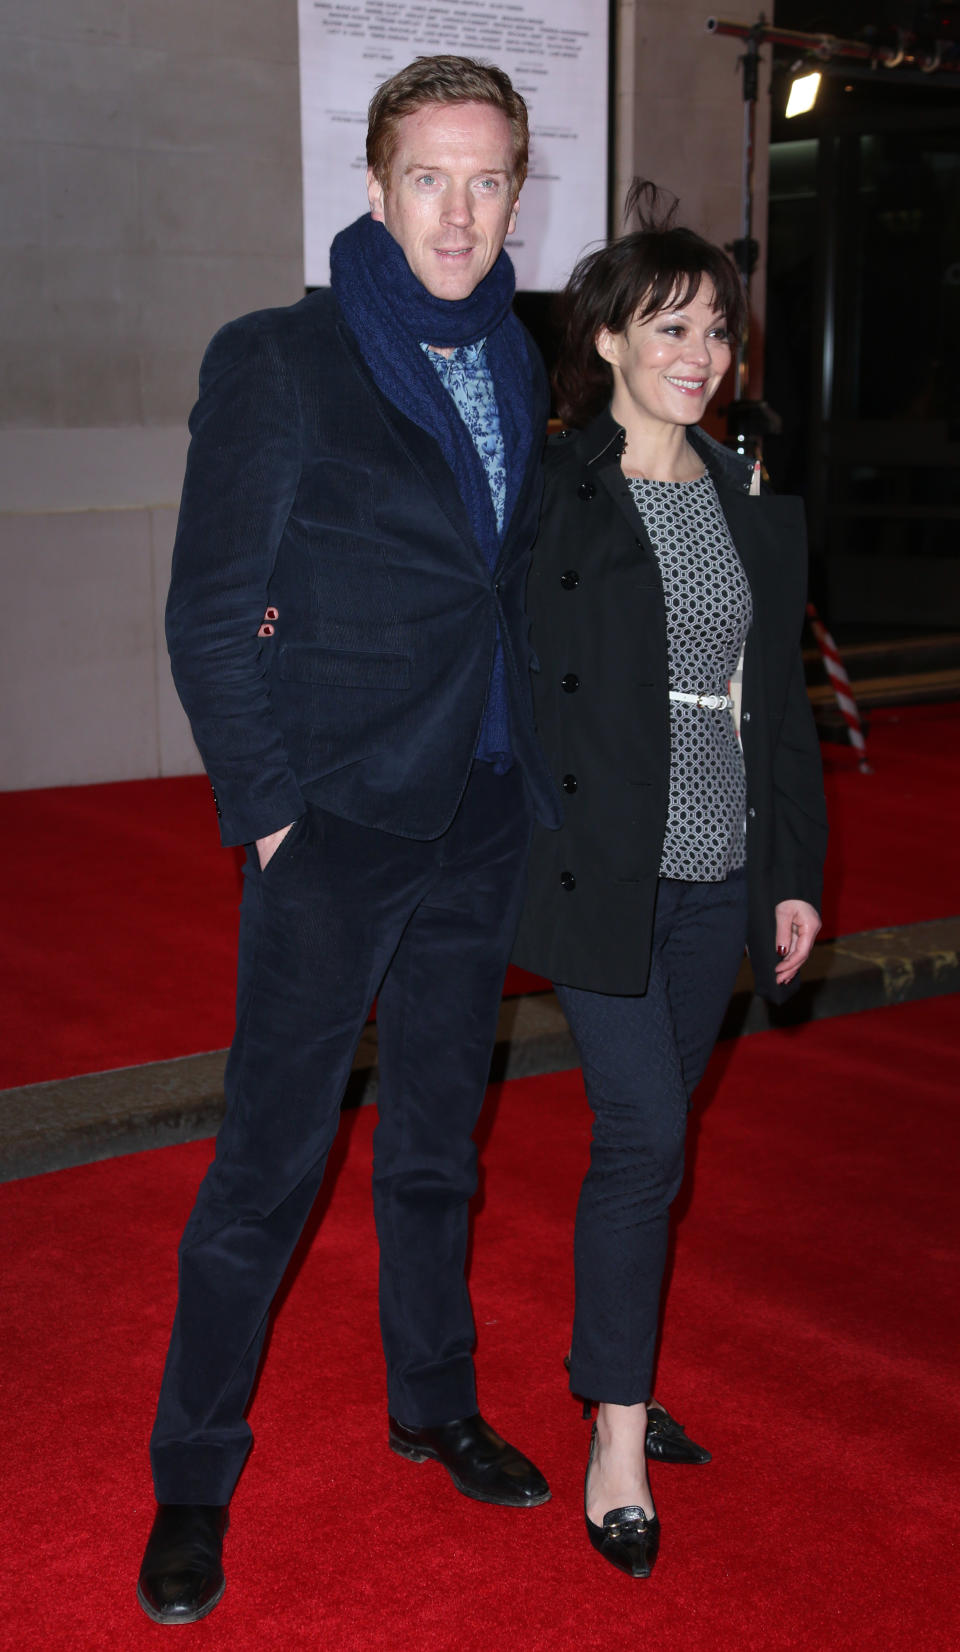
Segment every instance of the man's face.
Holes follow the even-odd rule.
[[[516,222],[517,206],[513,177],[513,150],[510,124],[503,111],[485,103],[431,104],[401,119],[398,129],[399,140],[385,185],[368,169],[368,195],[373,219],[381,221],[399,244],[414,275],[433,296],[450,300],[467,298],[491,269]]]

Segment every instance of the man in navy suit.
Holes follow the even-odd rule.
[[[138,1600],[154,1622],[193,1622],[214,1608],[224,1589],[221,1551],[230,1497],[252,1440],[245,1414],[273,1298],[321,1182],[355,1048],[376,994],[381,1078],[373,1176],[391,1448],[411,1461],[438,1460],[467,1497],[524,1508],[550,1497],[543,1475],[489,1426],[478,1411],[472,1355],[474,1327],[464,1273],[468,1203],[476,1184],[473,1132],[483,1097],[533,820],[557,824],[557,799],[533,732],[523,591],[539,501],[539,460],[548,406],[542,363],[511,309],[513,273],[502,244],[515,223],[528,146],[526,108],[503,72],[457,56],[419,59],[381,86],[370,106],[367,213],[334,240],[331,285],[289,308],[247,315],[218,332],[203,359],[177,537],[166,625],[174,676],[213,787],[224,843],[247,845],[239,949],[237,1028],[226,1071],[226,1117],[180,1248],[179,1301],[150,1450],[159,1507],[140,1573]],[[340,1396],[317,1395],[334,1427]]]

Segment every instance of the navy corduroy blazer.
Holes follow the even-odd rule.
[[[496,568],[489,571],[452,475],[435,441],[396,409],[378,390],[332,293],[324,289],[288,308],[256,312],[227,325],[213,338],[202,365],[175,547],[165,626],[175,682],[212,783],[225,844],[253,841],[299,818],[308,801],[359,823],[417,839],[435,838],[449,826],[467,780],[479,733],[498,628],[503,645],[512,747],[542,823],[557,825],[560,805],[534,733],[529,683],[530,652],[522,599],[541,493],[539,444],[532,454]],[[532,341],[526,343],[538,425],[545,427],[548,403],[544,369]],[[270,637],[257,636],[267,605],[279,611]]]

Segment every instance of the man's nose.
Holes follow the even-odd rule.
[[[444,221],[457,226],[468,226],[473,220],[473,202],[469,189],[465,186],[452,185],[445,197],[441,214]]]

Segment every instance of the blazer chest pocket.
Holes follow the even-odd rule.
[[[358,650],[323,647],[306,644],[285,644],[281,650],[278,675],[285,681],[324,686],[381,690],[396,690],[408,687],[411,679],[411,661],[407,656],[397,653],[378,653]]]

